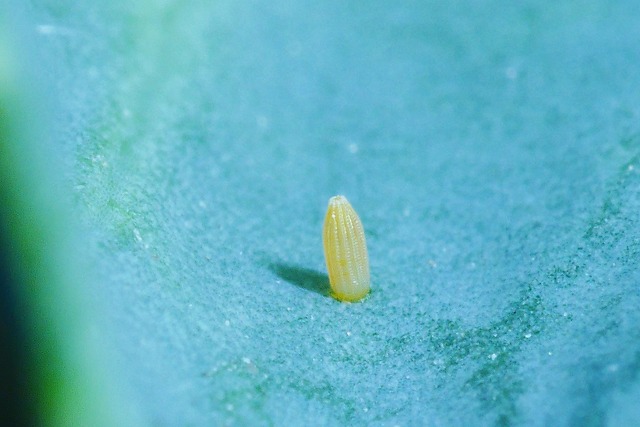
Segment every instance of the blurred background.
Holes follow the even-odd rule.
[[[640,273],[636,266],[640,248],[640,72],[640,4],[633,1],[576,0],[567,2],[499,1],[273,1],[18,1],[0,3],[0,373],[1,425],[65,425],[287,425],[590,425],[631,426],[640,425]],[[321,241],[321,226],[328,198],[346,194],[364,223],[371,258],[372,292],[361,304],[343,304],[329,297]]]

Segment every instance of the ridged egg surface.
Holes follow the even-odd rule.
[[[343,195],[330,198],[323,228],[323,240],[325,257],[333,296],[338,300],[353,302],[361,299],[370,291],[370,277],[368,256],[364,231],[359,217],[348,201]]]

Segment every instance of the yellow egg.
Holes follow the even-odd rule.
[[[330,198],[323,228],[323,236],[324,252],[333,296],[338,300],[353,302],[361,299],[370,291],[370,277],[368,256],[364,231],[359,217],[346,198],[340,195]]]

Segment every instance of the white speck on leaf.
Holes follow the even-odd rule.
[[[256,119],[256,121],[258,128],[263,129],[261,130],[267,129],[269,125],[269,121],[267,117],[263,115],[258,115]]]
[[[511,66],[506,68],[505,73],[506,77],[511,80],[515,80],[518,76],[518,71],[516,67]]]

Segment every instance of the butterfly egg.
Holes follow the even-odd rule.
[[[346,198],[340,195],[330,198],[323,228],[323,241],[325,258],[333,296],[338,300],[353,302],[361,299],[370,291],[370,280],[368,256],[364,231],[359,217]]]

